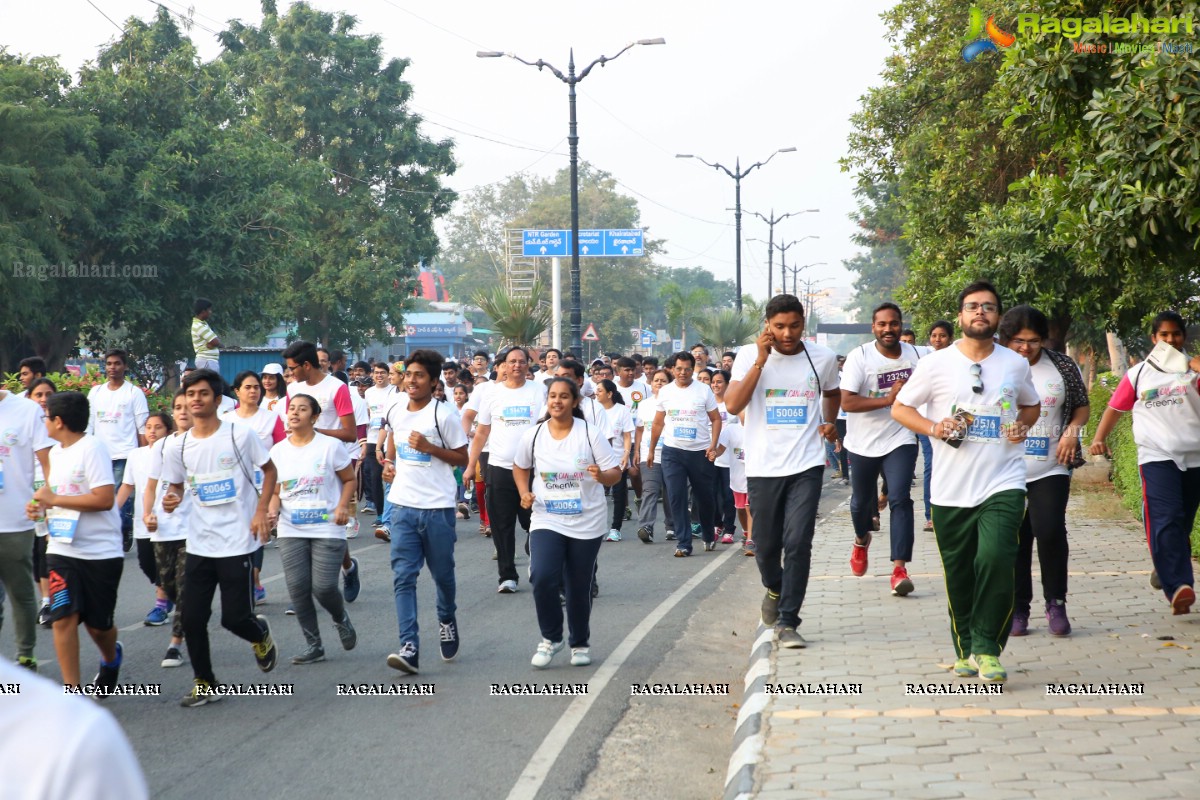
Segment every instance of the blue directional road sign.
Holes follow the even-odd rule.
[[[644,255],[643,231],[639,229],[594,229],[579,231],[579,253],[581,257],[639,257]],[[523,257],[571,256],[571,236],[569,230],[523,230]]]

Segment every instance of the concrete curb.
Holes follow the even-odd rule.
[[[770,699],[764,688],[770,677],[773,668],[772,659],[774,630],[760,624],[757,637],[752,648],[744,684],[744,692],[733,740],[733,748],[727,772],[724,800],[744,800],[751,797],[754,787],[754,768],[760,761],[765,738],[763,727],[763,713]]]

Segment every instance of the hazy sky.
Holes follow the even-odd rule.
[[[879,14],[891,4],[883,0],[816,3],[809,0],[699,0],[612,0],[591,4],[537,0],[447,0],[314,0],[313,7],[355,15],[359,33],[380,33],[388,55],[412,60],[404,77],[414,86],[413,110],[424,116],[428,136],[454,138],[459,170],[447,183],[461,193],[522,171],[545,176],[567,165],[567,87],[551,75],[508,59],[477,59],[476,50],[513,52],[532,62],[542,58],[565,72],[569,48],[574,47],[578,69],[636,39],[664,37],[666,46],[636,47],[578,84],[580,157],[613,175],[638,201],[647,235],[667,241],[662,264],[706,267],[720,278],[734,278],[733,182],[726,174],[674,155],[687,152],[732,167],[739,156],[744,168],[783,147],[797,147],[742,180],[743,210],[779,213],[819,207],[820,213],[793,217],[776,226],[776,241],[819,235],[788,250],[789,264],[828,262],[807,272],[811,277],[833,277],[829,285],[847,285],[851,279],[840,263],[852,255],[853,176],[840,171],[837,160],[845,154],[850,115],[877,76],[890,49]],[[8,0],[0,10],[0,45],[18,54],[56,55],[73,73],[119,32],[104,16],[121,25],[132,15],[148,20],[157,10],[151,0],[54,0],[28,4]],[[213,34],[232,18],[258,25],[261,5],[253,0],[162,0],[165,8],[196,20],[190,35],[206,60],[219,52]],[[761,298],[766,295],[767,246],[747,240],[767,237],[767,226],[748,214],[743,219],[743,291]]]

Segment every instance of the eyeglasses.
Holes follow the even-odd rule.
[[[1041,338],[1035,339],[1029,339],[1013,338],[1009,340],[1011,344],[1020,347],[1028,347],[1033,348],[1041,346],[1042,342]]]
[[[962,310],[969,313],[972,313],[982,309],[985,313],[992,314],[1000,312],[998,304],[990,302],[979,303],[977,302],[967,302],[962,304]]]
[[[973,380],[972,391],[977,394],[981,394],[984,390],[984,386],[981,378],[982,368],[981,364],[975,363],[970,366],[970,372]]]

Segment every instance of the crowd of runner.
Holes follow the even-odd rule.
[[[123,656],[113,616],[126,553],[132,551],[147,581],[145,625],[171,627],[162,668],[191,664],[194,682],[181,704],[195,708],[223,698],[208,646],[214,595],[220,594],[221,626],[248,643],[261,670],[273,671],[279,658],[268,619],[259,613],[263,547],[278,546],[290,604],[306,646],[289,660],[298,667],[326,659],[323,614],[345,651],[359,643],[348,609],[360,592],[359,566],[346,541],[359,535],[359,504],[377,538],[389,544],[399,643],[386,665],[417,675],[421,652],[415,583],[425,565],[436,587],[437,655],[448,662],[459,652],[455,565],[456,523],[479,515],[479,534],[492,539],[499,595],[519,592],[518,550],[525,551],[540,637],[530,663],[541,670],[567,646],[572,666],[591,664],[590,622],[604,544],[621,542],[627,522],[643,546],[667,541],[677,559],[731,545],[755,559],[766,591],[760,614],[782,648],[805,648],[800,615],[809,579],[811,548],[826,471],[850,488],[854,539],[847,542],[851,574],[866,577],[872,539],[887,508],[891,593],[911,595],[918,456],[923,459],[924,530],[935,536],[943,565],[956,675],[1000,683],[1008,676],[998,660],[1009,636],[1027,635],[1033,610],[1032,553],[1037,546],[1047,631],[1069,636],[1067,508],[1072,470],[1084,464],[1082,434],[1091,412],[1081,371],[1051,338],[1046,316],[1027,305],[1005,310],[994,286],[978,281],[962,289],[956,321],[935,322],[920,344],[895,303],[882,303],[872,314],[873,340],[842,355],[804,338],[804,307],[790,294],[771,298],[757,340],[714,359],[703,343],[665,358],[614,352],[585,365],[570,352],[511,347],[456,362],[433,350],[415,350],[400,363],[358,362],[346,369],[344,354],[296,341],[276,361],[222,380],[208,301],[197,301],[192,330],[199,368],[187,369],[169,412],[149,413],[145,393],[125,378],[128,355],[117,349],[105,354],[106,381],[85,394],[57,391],[37,357],[21,362],[22,394],[0,392],[0,579],[11,603],[19,665],[35,670],[36,628],[50,628],[64,685],[81,686],[79,623],[100,654],[93,685],[100,695],[118,685]],[[1155,584],[1175,614],[1187,613],[1195,601],[1189,537],[1200,500],[1200,359],[1183,356],[1186,327],[1180,315],[1165,311],[1152,322],[1153,353],[1123,376],[1089,447],[1101,455],[1119,414],[1131,411],[1144,492],[1144,518]]]

